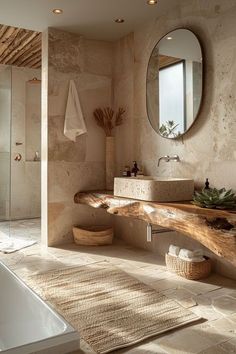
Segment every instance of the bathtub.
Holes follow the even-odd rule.
[[[0,262],[0,352],[8,354],[28,354],[32,353],[49,354],[65,354],[79,349],[79,333],[17,277],[7,266]]]

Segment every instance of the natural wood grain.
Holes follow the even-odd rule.
[[[9,26],[1,25],[0,26],[0,37],[1,39],[3,35],[6,31],[8,27]]]
[[[37,62],[33,64],[32,63],[32,68],[38,69],[41,68],[41,57],[40,60]]]
[[[95,208],[104,208],[110,214],[122,216],[131,217],[145,221],[152,224],[157,225],[177,231],[198,241],[213,252],[229,261],[232,264],[236,266],[236,212],[218,210],[214,209],[206,209],[195,206],[190,203],[166,203],[146,202],[137,200],[115,197],[110,192],[99,192],[90,191],[86,192],[80,192],[75,195],[74,199],[75,203],[85,204]]]
[[[24,65],[27,60],[33,56],[35,56],[37,52],[41,54],[41,40],[38,39],[38,37],[34,39],[31,44],[28,48],[28,49],[24,51],[24,53],[20,56],[19,56],[17,60],[19,66],[20,65]]]
[[[38,62],[41,58],[41,51],[37,52],[30,57],[25,61],[24,60],[24,65],[28,67],[33,67],[34,64]]]
[[[9,63],[9,59],[13,65],[17,65],[21,66],[21,61],[24,60],[25,53],[27,56],[30,50],[30,53],[34,47],[36,43],[40,43],[41,45],[41,34],[39,34],[36,36],[30,41],[23,46],[20,51],[18,50],[14,51],[8,59],[8,63]]]
[[[182,61],[182,59],[174,57],[162,55],[160,53],[159,58],[159,69],[163,68],[172,64],[177,63]]]
[[[23,29],[10,26],[0,25],[0,64],[12,65],[25,67],[36,68],[41,67],[41,33],[39,32]]]
[[[21,29],[18,29],[10,28],[11,32],[9,32],[9,29],[6,30],[1,38],[0,43],[1,43],[0,47],[0,51],[1,61],[7,54],[8,50],[11,51],[14,46],[14,43],[16,40],[21,31]],[[7,35],[5,34],[8,34],[8,38],[3,38]]]

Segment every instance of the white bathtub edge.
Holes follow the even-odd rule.
[[[78,331],[71,325],[59,314],[45,301],[36,293],[17,275],[5,264],[0,260],[0,266],[7,270],[12,277],[23,287],[27,289],[30,293],[42,303],[44,307],[53,314],[65,327],[65,329],[63,333],[30,343],[16,347],[3,350],[2,353],[11,354],[33,354],[37,353],[42,354],[63,354],[71,352],[80,349],[80,337]],[[36,349],[37,345],[39,345],[39,350]]]

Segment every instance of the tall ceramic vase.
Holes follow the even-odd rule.
[[[115,167],[115,138],[113,137],[106,137],[106,156],[105,160],[106,166],[106,190],[112,190],[114,189],[114,185]]]

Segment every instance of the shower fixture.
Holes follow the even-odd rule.
[[[40,84],[41,82],[41,80],[39,79],[36,78],[38,77],[33,77],[33,79],[29,80],[28,79],[28,83],[35,84]]]
[[[14,160],[18,162],[21,161],[22,157],[23,156],[19,153],[17,153],[14,159]]]

